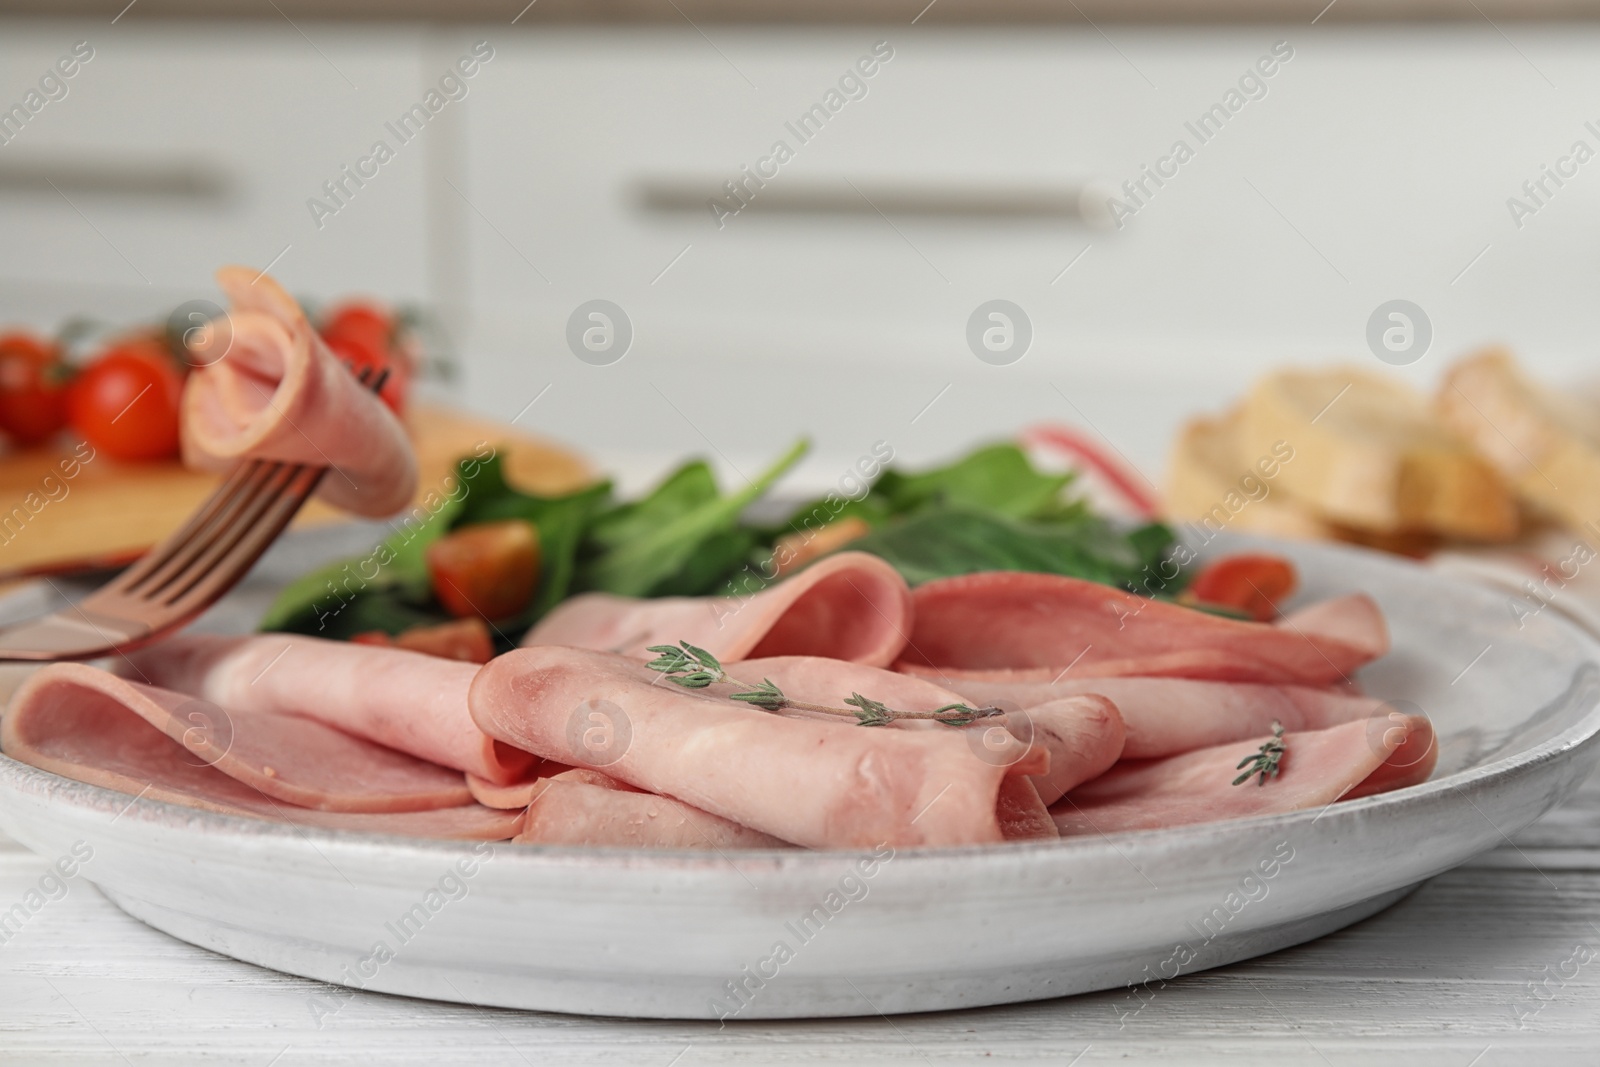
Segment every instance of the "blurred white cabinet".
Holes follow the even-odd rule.
[[[318,23],[139,23],[136,10],[119,23],[7,22],[0,37],[0,104],[16,98],[76,39],[90,40],[96,57],[0,156],[0,165],[86,159],[102,167],[178,158],[226,176],[221,197],[145,196],[0,187],[0,317],[48,320],[73,309],[142,314],[205,290],[219,261],[269,262],[294,290],[320,296],[362,289],[442,307],[466,358],[460,395],[474,407],[576,440],[608,462],[651,466],[691,448],[745,472],[800,431],[819,439],[810,480],[824,483],[879,439],[907,458],[929,456],[1045,418],[1090,423],[1151,473],[1180,414],[1236,394],[1250,375],[1283,358],[1374,361],[1363,338],[1368,315],[1391,298],[1418,302],[1433,320],[1433,351],[1405,373],[1424,381],[1462,347],[1503,338],[1552,377],[1592,366],[1600,162],[1579,169],[1518,227],[1506,204],[1583,139],[1600,150],[1600,29],[1546,25],[1454,26],[1131,28],[744,27],[550,28],[535,24],[398,28]],[[762,203],[802,189],[1066,188],[1090,176],[1145,185],[1123,229],[1099,232],[1062,217],[969,218],[875,209],[847,213],[762,211]],[[469,87],[319,229],[306,205],[478,40],[495,50]],[[1001,297],[1023,307],[1034,332],[1027,356],[1008,367],[981,363],[967,346],[966,323],[978,304]],[[619,304],[633,325],[629,354],[607,367],[577,359],[565,340],[569,316],[593,298]],[[728,201],[724,181],[749,182],[746,167],[768,175],[750,210],[717,221],[710,210],[654,211],[639,190],[668,185]],[[1194,154],[1157,186],[1145,177],[1182,139]],[[1196,124],[1217,106],[1231,108],[1221,130],[1201,139]],[[1281,56],[1271,78],[1241,82],[1276,45]],[[780,140],[793,157],[769,163]],[[856,64],[877,52],[870,79]]]

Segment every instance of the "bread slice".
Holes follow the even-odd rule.
[[[1563,395],[1541,387],[1523,374],[1508,351],[1493,348],[1456,362],[1442,379],[1435,406],[1443,421],[1480,451],[1533,507],[1575,529],[1600,519],[1600,411],[1582,394]]]
[[[1336,536],[1331,526],[1295,504],[1275,487],[1283,462],[1269,451],[1261,455],[1250,455],[1242,445],[1240,429],[1241,413],[1237,408],[1219,417],[1197,417],[1188,422],[1176,438],[1170,453],[1164,496],[1164,513],[1169,521],[1191,523],[1202,540],[1208,540],[1223,529],[1244,530],[1297,539],[1328,539]]]
[[[1240,437],[1247,454],[1255,455],[1286,446],[1292,450],[1293,460],[1283,463],[1278,480],[1281,488],[1324,520],[1379,535],[1424,532],[1471,540],[1506,541],[1518,534],[1520,514],[1515,497],[1496,469],[1444,425],[1422,395],[1400,382],[1349,366],[1315,370],[1290,369],[1272,374],[1259,381],[1244,403]]]

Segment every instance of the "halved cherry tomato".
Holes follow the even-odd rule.
[[[1293,564],[1281,557],[1265,554],[1238,554],[1221,558],[1205,565],[1196,576],[1182,599],[1235,609],[1258,621],[1269,621],[1278,615],[1277,604],[1291,596],[1297,586],[1297,576]]]
[[[327,316],[320,332],[331,351],[357,371],[370,368],[375,372],[387,369],[390,375],[379,395],[397,415],[403,409],[410,382],[411,370],[409,362],[398,349],[400,342],[393,317],[375,305],[362,302],[351,302],[337,307]]]
[[[354,635],[350,640],[354,643],[400,648],[445,658],[475,663],[486,663],[493,657],[493,641],[488,627],[483,619],[475,617],[433,625],[419,625],[411,627],[393,637],[381,631],[370,631]]]
[[[530,522],[516,519],[466,526],[447,535],[427,547],[426,560],[434,593],[448,612],[459,618],[478,616],[493,620],[509,617],[523,610],[531,601],[537,583],[541,556],[536,528]]]
[[[45,441],[63,428],[67,423],[66,394],[70,371],[60,357],[60,351],[54,343],[28,333],[16,332],[0,336],[0,429],[17,445],[25,447]]]
[[[67,408],[71,424],[92,446],[113,458],[126,461],[160,460],[177,456],[179,448],[179,406],[183,385],[182,374],[164,343],[152,337],[136,337],[113,345],[79,374],[68,389]]]

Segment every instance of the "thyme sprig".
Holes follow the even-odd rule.
[[[1280,772],[1280,763],[1287,750],[1284,738],[1284,729],[1280,721],[1274,720],[1272,724],[1272,738],[1262,744],[1256,753],[1246,756],[1236,765],[1236,769],[1247,768],[1231,782],[1235,786],[1243,784],[1253,776],[1257,776],[1258,787],[1264,785],[1269,777],[1277,777]]]
[[[681,640],[675,645],[650,646],[647,650],[658,655],[645,666],[659,672],[677,685],[691,689],[703,689],[717,683],[727,683],[740,689],[727,697],[771,712],[787,708],[855,718],[860,726],[883,726],[897,720],[915,719],[936,721],[951,726],[966,726],[979,719],[1003,715],[1004,710],[996,707],[975,708],[963,703],[949,704],[927,711],[904,711],[892,709],[881,702],[856,692],[844,701],[848,708],[833,707],[790,698],[773,682],[765,677],[757,685],[731,677],[711,652]]]

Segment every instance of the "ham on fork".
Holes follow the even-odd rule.
[[[647,647],[685,640],[708,650],[725,662],[751,657],[806,655],[887,667],[901,651],[911,627],[911,596],[904,580],[894,567],[875,555],[843,551],[749,597],[679,597],[639,599],[596,593],[575,597],[560,605],[526,635],[523,646],[561,645],[616,653],[639,659],[650,659]]]
[[[945,671],[964,671],[970,679],[991,671],[1013,681],[1049,681],[1070,669],[1075,677],[1159,676],[1321,687],[1345,682],[1356,669],[1388,651],[1388,633],[1375,602],[1361,594],[1326,602],[1269,624],[1231,620],[1168,602],[1152,600],[1086,580],[1031,572],[988,572],[927,582],[913,592],[915,624],[903,655],[904,665],[937,678]]]
[[[415,456],[398,418],[329,351],[293,298],[270,276],[232,265],[218,270],[217,280],[232,305],[227,319],[231,338],[223,355],[191,372],[182,399],[181,437],[184,462],[193,468],[223,470],[242,459],[260,459],[332,467],[319,484],[318,493],[334,506],[362,515],[380,517],[399,511],[415,494],[418,476]]]

